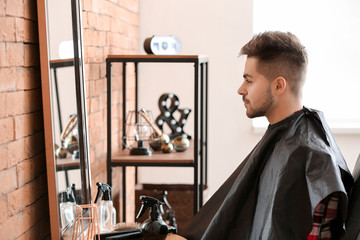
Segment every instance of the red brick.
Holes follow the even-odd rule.
[[[4,119],[0,119],[0,144],[1,144],[14,140],[14,122],[13,118],[2,118]]]
[[[90,130],[89,135],[89,142],[91,146],[92,146],[98,143],[100,140],[101,133],[100,132],[100,128],[94,128]]]
[[[99,26],[102,26],[99,23],[98,19],[101,18],[101,15],[97,13],[92,12],[88,12],[87,15],[87,22],[88,26],[86,27],[98,30],[100,30]]]
[[[3,145],[0,145],[0,171],[6,168],[7,168],[7,159],[6,155],[7,151],[6,144],[1,144]]]
[[[6,58],[6,49],[5,44],[4,42],[0,42],[0,67],[2,67],[6,66],[7,63]],[[1,31],[0,29],[0,33],[1,35]]]
[[[106,149],[107,147],[105,139],[103,139],[96,144],[96,153],[97,159],[104,157],[106,157],[106,151],[104,151],[104,147]],[[105,167],[105,173],[106,171],[106,165]]]
[[[7,199],[6,195],[2,195],[4,196],[0,197],[0,223],[6,222],[5,221],[8,217],[8,212]]]
[[[139,10],[139,1],[137,0],[119,0],[119,5],[122,6],[127,9],[133,12],[138,12]]]
[[[34,226],[33,226],[17,239],[18,240],[29,240],[48,239],[49,237],[50,236],[46,236],[50,234],[49,229],[50,231],[50,221],[48,217],[44,217],[46,218],[41,219],[41,221],[36,222]]]
[[[86,99],[86,103],[87,109],[86,107],[87,113],[88,116],[91,112],[90,110],[91,104],[90,105],[91,99],[89,98]]]
[[[37,28],[37,22],[34,22],[34,21],[21,18],[17,18],[15,22],[16,28],[16,41],[21,42],[30,43],[34,43],[38,42],[38,40],[37,33],[38,35]]]
[[[110,31],[111,27],[111,23],[112,17],[111,17],[107,15],[103,15],[102,19],[101,20],[101,26],[102,26],[101,30],[104,31]]]
[[[6,116],[7,116],[7,108],[5,107],[6,105],[6,99],[7,93],[2,93],[0,92],[0,118],[2,118]]]
[[[85,69],[87,68],[86,66],[89,62],[93,62],[95,61],[91,59],[93,58],[92,56],[95,54],[91,54],[91,51],[95,50],[94,49],[94,47],[89,47],[85,46],[84,49],[84,59]],[[91,58],[90,57],[91,55]]]
[[[140,40],[134,37],[133,37],[129,39],[129,42],[130,48],[136,50],[138,47],[139,41]]]
[[[40,70],[39,68],[17,68],[17,74],[18,76],[16,85],[16,89],[19,90],[27,90],[39,88],[41,87],[41,83]]]
[[[35,89],[37,90],[25,91],[11,92],[7,94],[7,113],[10,115],[15,115],[27,113],[36,111],[42,109],[42,102],[41,93],[40,89]]]
[[[46,163],[45,152],[43,152],[41,153],[33,158],[32,157],[35,167],[35,175],[36,177],[41,175],[46,174]]]
[[[15,167],[1,171],[0,174],[1,183],[0,186],[0,195],[7,194],[17,188],[16,169]]]
[[[26,159],[25,143],[25,139],[23,138],[15,141],[9,142],[7,145],[7,157],[8,167],[11,167],[16,165],[23,160]]]
[[[41,132],[39,132],[26,138],[25,139],[25,148],[26,158],[34,157],[34,156],[39,154],[42,152],[44,152],[44,134],[41,130]]]
[[[24,47],[23,43],[7,43],[6,45],[6,49],[7,65],[10,66],[23,66],[24,64],[24,55],[25,57],[24,51]]]
[[[126,25],[123,21],[118,18],[113,18],[111,22],[111,33],[119,33],[117,34],[124,33],[125,31]]]
[[[5,2],[6,1],[0,1],[0,16],[5,16],[6,14],[5,5],[6,7]]]
[[[25,16],[24,15],[24,1],[22,0],[6,0],[6,11],[7,15],[21,17]]]
[[[24,0],[25,9],[24,13],[24,17],[27,19],[33,20],[37,21],[37,6],[35,1],[33,0]]]
[[[25,111],[24,113],[37,111],[42,110],[42,96],[41,89],[34,89],[36,90],[26,91],[25,92],[25,103],[26,101],[25,107]]]
[[[94,128],[100,125],[103,121],[102,117],[102,113],[100,111],[98,112],[93,113],[88,116],[88,124],[89,130]]]
[[[106,81],[103,77],[102,79],[96,80],[95,83],[95,90],[94,88],[95,92],[94,95],[97,96],[104,94],[106,91]],[[98,65],[98,66],[100,70],[100,65]]]
[[[96,46],[97,38],[97,32],[91,29],[84,29],[83,34],[83,42],[84,46],[92,46]],[[95,42],[95,45],[94,44]]]
[[[107,109],[107,96],[108,95],[104,94],[100,96],[100,101],[99,105],[100,103],[100,108],[103,109]]]
[[[11,41],[15,41],[15,18],[13,17],[0,17],[1,28],[0,29],[0,41],[5,41],[3,42]]]
[[[11,215],[15,214],[36,201],[40,195],[41,196],[44,192],[42,187],[41,186],[41,177],[37,178],[33,181],[20,187],[16,190],[12,192],[8,193],[8,197],[9,209]]]
[[[89,81],[86,77],[86,95],[88,99],[90,96],[90,90],[89,92],[90,86],[90,82],[92,81]]]
[[[100,62],[100,78],[104,79],[105,83],[106,84],[107,84],[106,71],[106,63],[102,62],[101,64]]]
[[[21,186],[26,185],[24,184],[28,183],[35,178],[35,168],[34,170],[35,165],[33,159],[28,159],[30,160],[26,160],[17,165],[17,177],[18,185]]]
[[[98,64],[88,64],[88,72],[87,70],[88,75],[87,76],[89,80],[95,80],[99,79],[100,73],[100,65]],[[90,96],[92,96],[96,95],[97,90],[95,89],[91,89],[90,87]],[[97,83],[95,82],[94,82],[95,84]],[[95,85],[94,87],[96,87]]]
[[[98,47],[94,47],[91,46],[87,47],[86,48],[85,55],[86,63],[103,63],[105,60],[103,50],[103,48]]]
[[[112,71],[112,78],[114,78],[113,84],[112,87],[113,89],[118,88],[122,88],[122,69],[123,69],[121,64],[115,64],[113,63],[112,69],[111,73]],[[118,82],[118,85],[116,85],[116,82]],[[117,79],[119,81],[114,81]]]
[[[105,6],[105,1],[97,0],[91,0],[91,11],[97,13],[104,13],[105,9],[104,10]]]
[[[40,62],[39,54],[39,50],[38,45],[26,44],[24,46],[24,66],[39,66]]]
[[[15,90],[15,88],[17,80],[17,73],[16,68],[0,68],[0,92],[13,91]]]
[[[92,11],[92,0],[82,0],[82,5],[83,11]]]
[[[89,152],[89,156],[90,166],[92,166],[96,159],[96,154],[95,147],[90,147]]]
[[[88,23],[88,12],[84,11],[82,13],[82,28],[85,29],[89,28]],[[83,11],[84,9],[84,5],[82,5],[83,7]]]
[[[34,225],[42,218],[48,215],[48,201],[46,197],[42,197],[35,203],[23,210],[12,216],[8,218],[6,222],[2,223],[2,227],[0,229],[0,239],[9,239],[9,232],[12,239],[16,239],[28,230]],[[45,185],[47,183],[41,183]]]
[[[22,137],[28,136],[43,129],[42,113],[41,111],[37,111],[32,113],[21,115],[15,117],[15,138],[18,139]]]
[[[96,112],[100,110],[100,97],[92,97],[89,102],[88,108],[89,108],[91,113]]]
[[[7,106],[6,104],[7,110],[7,114],[11,115],[15,115],[25,113],[25,91],[20,91],[18,92],[11,92],[7,94]]]

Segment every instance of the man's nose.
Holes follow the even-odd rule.
[[[239,95],[246,95],[246,91],[244,87],[244,84],[242,84],[239,88],[237,92],[238,92]]]

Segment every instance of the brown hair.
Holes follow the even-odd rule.
[[[273,80],[277,77],[283,77],[287,80],[291,90],[297,95],[301,97],[302,87],[305,81],[308,61],[307,54],[305,48],[297,37],[291,33],[287,32],[280,32],[276,31],[274,32],[266,32],[256,35],[245,45],[241,49],[240,55],[247,55],[247,57],[253,57],[258,59],[258,71],[264,75],[269,80]]]

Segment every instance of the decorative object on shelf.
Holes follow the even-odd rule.
[[[150,149],[150,143],[154,136],[153,134],[153,130],[149,123],[152,119],[152,115],[151,111],[145,111],[142,114],[146,116],[146,119],[149,119],[149,122],[145,119],[142,115],[135,111],[129,111],[127,115],[126,122],[125,121],[126,127],[126,132],[124,142],[126,148],[130,149],[130,155],[152,155],[152,151]]]
[[[159,108],[161,112],[160,114],[156,119],[156,123],[159,128],[163,131],[164,123],[168,125],[171,130],[170,139],[173,139],[178,136],[182,136],[191,139],[191,136],[184,132],[183,128],[187,121],[187,119],[192,109],[186,108],[182,109],[178,108],[179,104],[180,104],[179,99],[175,94],[171,93],[165,93],[160,96],[158,103]],[[177,110],[180,114],[180,118],[177,120],[172,116]],[[168,108],[167,103],[168,100],[170,100],[170,105]]]
[[[75,160],[75,159],[79,159],[80,155],[80,154],[79,150],[74,150],[72,155],[72,159]]]
[[[144,109],[140,109],[139,113],[149,125],[153,129],[153,133],[150,140],[150,144],[151,148],[155,151],[160,151],[161,149],[161,145],[164,143],[168,143],[170,140],[169,136],[159,129],[158,126],[153,123],[148,117],[145,110]]]
[[[162,143],[161,148],[162,152],[165,153],[170,153],[172,152],[174,148],[172,143],[170,142],[166,143]]]
[[[61,134],[61,141],[63,142],[64,146],[69,153],[73,154],[73,159],[78,158],[79,158],[79,154],[75,152],[75,153],[73,152],[79,150],[78,135],[77,120],[77,116],[78,115],[74,114],[72,115],[71,115],[65,128]]]
[[[189,147],[190,146],[190,142],[188,138],[181,136],[176,137],[173,141],[174,149],[178,152],[182,152],[186,151]]]
[[[55,156],[58,158],[62,159],[67,157],[67,154],[68,152],[65,147],[61,146],[62,147],[58,147],[56,144]]]
[[[181,49],[181,42],[179,38],[175,36],[157,36],[155,35],[153,36],[145,39],[144,44],[144,48],[145,52],[149,54],[160,55],[178,55]]]
[[[97,236],[96,239],[100,239],[100,237],[98,225],[97,206],[94,204],[87,204],[83,205],[76,205],[76,212],[75,216],[76,221],[75,221],[72,239],[75,240],[85,240],[95,239],[95,236]],[[89,213],[84,215],[85,211],[87,213]],[[88,211],[84,210],[88,209]]]

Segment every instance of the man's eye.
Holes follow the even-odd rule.
[[[250,84],[251,83],[253,82],[249,80],[247,78],[245,81]]]

